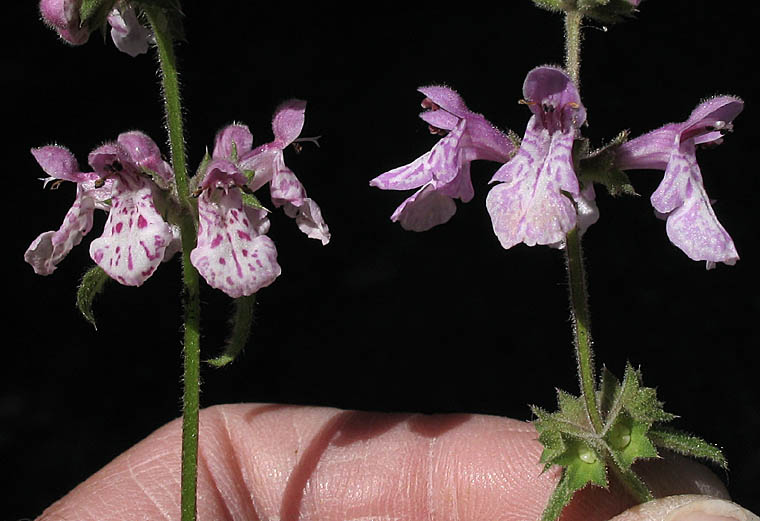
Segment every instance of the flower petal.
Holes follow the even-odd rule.
[[[328,228],[324,221],[319,206],[310,198],[304,198],[302,203],[299,207],[291,204],[285,204],[284,208],[285,214],[292,218],[295,218],[298,228],[310,238],[321,240],[323,246],[328,244],[331,236]]]
[[[78,45],[85,43],[89,39],[90,32],[87,27],[81,26],[79,14],[79,7],[81,4],[81,0],[41,0],[39,6],[41,15],[43,20],[48,26],[57,31],[61,38],[71,44]]]
[[[528,246],[560,243],[576,224],[576,211],[570,199],[560,192],[566,192],[577,198],[579,189],[573,166],[571,154],[574,137],[572,133],[550,132],[540,124],[538,116],[532,116],[519,151],[515,157],[499,169],[492,180],[504,182],[491,189],[487,197],[486,206],[491,217],[494,231],[503,247],[507,249],[522,241]]]
[[[615,150],[615,166],[621,170],[640,169],[650,169],[665,170],[671,154],[679,139],[680,124],[669,124],[626,142]]]
[[[90,256],[110,276],[124,285],[138,286],[147,280],[164,258],[166,248],[173,239],[172,231],[156,210],[153,201],[154,183],[140,176],[119,175],[115,179],[112,196],[112,207],[102,236],[90,244]]]
[[[271,284],[282,271],[276,260],[277,253],[274,243],[265,235],[257,235],[257,228],[262,228],[261,223],[253,223],[250,219],[250,213],[244,210],[241,196],[238,189],[204,191],[198,199],[199,223],[197,247],[191,252],[191,262],[210,286],[221,290],[233,298],[250,295]]]
[[[77,186],[77,196],[72,206],[67,213],[59,230],[45,232],[36,238],[24,254],[25,261],[31,265],[36,273],[40,275],[49,275],[55,270],[57,265],[70,252],[72,248],[80,243],[84,235],[88,233],[93,226],[94,200],[90,197],[86,196],[80,186]]]
[[[717,219],[703,186],[702,177],[696,159],[693,140],[682,144],[672,156],[662,181],[651,197],[652,204],[656,211],[667,215],[666,231],[670,240],[693,260],[704,260],[711,263],[722,262],[733,265],[739,257],[731,238]]]
[[[306,192],[302,184],[291,170],[284,164],[284,159],[280,153],[275,160],[275,171],[270,183],[270,193],[272,202],[277,208],[287,203],[297,206],[301,206],[306,196]]]
[[[173,171],[168,163],[162,159],[160,149],[150,137],[139,131],[133,131],[120,134],[117,139],[117,143],[129,157],[132,163],[138,167],[150,173],[158,175],[167,183],[172,181],[173,177]]]
[[[275,138],[274,142],[279,148],[283,149],[297,139],[301,132],[304,124],[305,118],[306,101],[295,99],[291,99],[281,104],[276,110],[272,122],[272,127]]]
[[[231,161],[237,161],[245,154],[251,151],[253,142],[253,137],[249,129],[246,125],[238,124],[233,124],[227,126],[216,134],[212,157],[224,159]]]
[[[559,113],[558,122],[566,132],[570,128],[578,128],[586,121],[586,112],[574,83],[563,69],[550,66],[542,66],[531,70],[526,77],[523,87],[523,95],[529,103],[529,107],[534,114],[540,115],[550,107],[550,113]],[[548,125],[544,125],[553,130]]]
[[[456,205],[452,198],[440,192],[431,184],[427,184],[406,200],[398,207],[391,217],[392,222],[398,221],[405,230],[421,232],[426,231],[440,224],[447,222],[456,213]]]
[[[69,150],[63,147],[55,145],[50,145],[32,149],[31,152],[43,171],[53,178],[75,182],[81,182],[94,179],[99,176],[91,172],[86,173],[80,172],[77,160]]]
[[[111,26],[111,37],[116,47],[121,51],[133,57],[138,55],[147,53],[149,47],[149,43],[152,38],[151,31],[140,23],[133,8],[122,6],[121,8],[113,10],[107,17],[108,22]]]

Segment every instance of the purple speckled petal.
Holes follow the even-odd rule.
[[[140,23],[133,8],[127,6],[123,6],[118,9],[114,9],[107,17],[108,23],[112,26],[111,35],[112,39],[116,47],[121,51],[133,57],[138,55],[147,53],[152,36],[151,31]]]
[[[306,101],[295,99],[291,99],[281,104],[276,110],[272,122],[272,127],[275,138],[274,142],[279,148],[283,149],[297,139],[301,132],[304,124],[305,118]]]
[[[452,198],[440,192],[431,184],[427,184],[406,200],[398,207],[391,217],[392,221],[399,222],[405,230],[421,232],[426,231],[440,224],[447,222],[456,213],[456,205]]]
[[[258,223],[251,222],[249,213],[245,211],[239,189],[203,191],[198,200],[199,222],[197,247],[191,252],[191,262],[211,287],[219,289],[234,298],[255,293],[260,289],[271,284],[282,271],[276,260],[277,253],[274,243],[265,235],[257,235]]]
[[[285,164],[281,153],[275,161],[275,170],[270,183],[270,194],[272,202],[277,208],[287,203],[297,206],[301,206],[306,196],[306,191],[301,183],[295,175]]]
[[[172,232],[155,208],[153,201],[155,185],[145,177],[128,175],[116,175],[112,195],[112,206],[102,236],[90,244],[90,256],[108,275],[124,285],[138,286],[147,280],[164,258],[165,250],[173,238]]]
[[[521,242],[531,246],[538,244],[555,244],[564,241],[566,234],[576,226],[576,211],[571,200],[560,192],[564,191],[578,197],[579,189],[573,166],[571,154],[574,137],[572,133],[550,132],[541,126],[539,116],[532,116],[519,151],[515,157],[498,170],[491,181],[503,181],[490,191],[486,201],[486,206],[491,217],[494,231],[503,247],[507,249]]]
[[[57,265],[82,239],[91,229],[93,224],[94,202],[92,198],[87,196],[79,185],[77,191],[77,196],[72,206],[67,213],[60,228],[56,231],[45,232],[36,238],[24,254],[25,261],[31,265],[36,273],[40,275],[49,275],[55,270]]]
[[[142,132],[136,131],[131,131],[119,135],[117,139],[117,143],[127,155],[132,163],[139,168],[158,175],[167,183],[172,181],[173,177],[173,172],[169,164],[162,159],[160,149],[152,139]]]
[[[700,170],[697,163],[693,141],[686,141],[672,156],[662,181],[651,197],[652,204],[656,211],[667,216],[666,232],[671,241],[688,255],[692,260],[704,260],[712,263],[721,262],[732,265],[739,258],[731,238],[719,222],[713,211],[708,197],[704,189]]]
[[[233,124],[227,126],[217,133],[212,156],[216,158],[226,159],[232,161],[240,158],[252,150],[253,137],[249,129],[246,125],[238,124]]]
[[[65,180],[79,183],[85,181],[94,179],[98,177],[95,173],[80,173],[78,163],[73,155],[66,148],[54,145],[31,149],[31,152],[43,171],[53,178]]]
[[[284,204],[284,211],[289,217],[294,218],[299,229],[310,238],[317,239],[321,241],[323,245],[328,244],[331,236],[328,228],[322,216],[320,207],[310,198],[304,198],[302,203],[299,207],[289,203]]]

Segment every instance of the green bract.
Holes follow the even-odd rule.
[[[657,447],[672,450],[681,454],[705,459],[725,468],[726,461],[719,449],[699,438],[662,426],[677,417],[663,409],[654,389],[643,386],[640,372],[628,364],[622,382],[605,369],[600,380],[596,394],[598,413],[602,420],[601,429],[596,429],[592,424],[585,400],[560,390],[558,392],[558,411],[550,413],[538,407],[531,408],[537,418],[534,423],[544,448],[541,458],[545,471],[556,464],[564,469],[562,477],[551,497],[542,517],[544,521],[556,520],[575,492],[590,484],[608,488],[608,471],[621,478],[631,494],[643,501],[653,498],[644,482],[635,473],[631,465],[637,460],[659,458]]]

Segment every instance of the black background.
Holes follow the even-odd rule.
[[[270,119],[276,105],[291,96],[308,100],[304,136],[322,135],[320,149],[306,144],[301,155],[286,150],[286,160],[321,207],[334,239],[326,247],[306,237],[279,211],[271,218],[283,276],[260,292],[252,340],[242,358],[229,368],[203,371],[202,405],[254,401],[319,405],[368,410],[484,413],[530,419],[529,404],[553,407],[555,387],[576,391],[562,253],[545,247],[502,249],[492,233],[484,202],[495,163],[477,162],[472,169],[476,195],[449,223],[422,234],[406,232],[387,218],[408,194],[368,188],[370,178],[419,156],[436,142],[419,118],[419,85],[445,83],[459,90],[471,109],[522,135],[529,113],[518,101],[524,76],[533,66],[562,62],[562,19],[522,1],[503,2],[499,11],[473,1],[452,10],[427,3],[384,8],[286,4],[260,12],[253,4],[185,2],[187,41],[178,48],[186,112],[189,163],[194,169],[219,128],[235,120],[250,125],[257,144],[271,141]],[[166,264],[139,290],[112,284],[96,304],[97,333],[72,306],[78,279],[90,263],[87,244],[100,233],[106,215],[99,213],[93,231],[48,278],[38,277],[22,260],[23,251],[39,232],[57,228],[74,197],[73,186],[44,192],[29,148],[57,142],[73,151],[84,168],[89,150],[127,130],[142,129],[163,146],[165,139],[154,57],[130,58],[96,35],[82,48],[63,45],[38,20],[35,2],[28,1],[11,16],[2,46],[5,226],[5,338],[0,375],[0,458],[6,479],[1,521],[32,517],[125,449],[180,413],[180,284],[178,259]],[[707,188],[721,222],[732,235],[742,258],[736,265],[707,272],[668,242],[662,222],[654,217],[648,199],[663,173],[639,171],[631,176],[640,198],[614,199],[597,188],[601,219],[585,236],[597,360],[621,375],[626,359],[643,369],[646,383],[656,387],[668,410],[682,416],[677,425],[724,447],[730,462],[729,487],[736,500],[757,513],[760,413],[757,406],[758,321],[757,173],[757,59],[750,49],[760,9],[720,9],[715,2],[691,2],[688,10],[678,10],[680,2],[646,1],[637,19],[608,29],[592,23],[586,28],[581,90],[591,124],[584,132],[598,144],[627,127],[634,136],[670,121],[682,121],[705,96],[729,93],[743,97],[747,104],[726,144],[698,155]],[[204,287],[203,353],[212,356],[224,340],[230,301],[222,293]]]

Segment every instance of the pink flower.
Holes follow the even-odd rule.
[[[56,266],[92,227],[93,212],[96,208],[110,211],[102,236],[91,243],[90,254],[94,261],[111,277],[125,285],[140,286],[166,257],[167,251],[177,251],[171,244],[177,239],[175,230],[165,223],[156,208],[154,201],[159,189],[150,176],[154,176],[167,184],[173,180],[173,173],[167,163],[161,159],[159,149],[149,137],[137,131],[121,134],[115,143],[108,143],[90,153],[88,160],[94,172],[80,172],[75,158],[64,147],[50,146],[32,150],[33,155],[45,172],[53,179],[77,182],[77,196],[60,229],[43,233],[34,241],[25,254],[25,259],[38,274],[47,275],[53,272]]]
[[[271,200],[275,207],[283,207],[286,214],[295,219],[298,226],[306,235],[327,244],[330,239],[330,234],[317,204],[307,196],[304,188],[293,172],[284,164],[283,149],[292,143],[303,140],[298,138],[304,123],[305,101],[291,100],[284,103],[276,110],[272,125],[275,137],[274,141],[253,149],[253,138],[246,125],[236,124],[227,126],[217,134],[211,160],[206,168],[198,192],[199,225],[197,246],[191,253],[191,262],[209,284],[235,298],[250,295],[271,284],[281,272],[274,243],[265,235],[270,227],[267,212],[255,201],[246,201],[247,195],[269,183]]]
[[[404,201],[391,216],[392,221],[399,221],[404,230],[423,231],[448,221],[456,211],[455,198],[469,203],[474,194],[470,174],[470,163],[475,160],[487,160],[503,162],[509,158],[514,148],[512,142],[481,115],[469,110],[460,96],[454,90],[441,86],[430,86],[417,89],[426,96],[421,105],[427,110],[420,114],[421,118],[430,124],[432,132],[445,135],[431,150],[411,163],[387,172],[373,179],[369,185],[386,190],[408,190],[418,188],[416,192]]]
[[[281,269],[276,260],[277,254],[273,241],[265,235],[270,227],[265,211],[244,205],[239,187],[245,185],[247,181],[245,177],[232,162],[222,159],[214,159],[208,164],[198,200],[199,221],[197,246],[191,253],[191,262],[210,286],[221,290],[234,298],[250,295],[269,285],[280,275]]]
[[[580,126],[586,120],[586,113],[573,82],[563,70],[555,67],[544,66],[531,70],[524,81],[523,94],[526,102],[533,114],[529,122],[518,153],[498,170],[491,180],[499,182],[487,196],[486,205],[492,220],[494,232],[505,250],[521,242],[529,246],[537,244],[559,246],[563,245],[567,233],[580,224],[581,231],[597,220],[598,214],[594,201],[593,185],[581,190],[573,167],[572,148]]]
[[[147,52],[149,44],[152,40],[151,31],[140,23],[133,8],[124,0],[113,0],[113,8],[107,18],[108,23],[112,26],[111,35],[117,48],[133,57]],[[85,43],[89,38],[92,28],[80,19],[80,10],[82,6],[82,0],[41,0],[39,4],[40,13],[44,22],[51,28],[56,31],[63,40],[73,45],[80,45]]]
[[[693,260],[705,260],[709,269],[718,262],[733,265],[739,257],[731,238],[717,219],[708,196],[704,188],[701,173],[696,158],[697,145],[710,146],[722,143],[724,135],[732,130],[732,121],[744,109],[742,100],[732,96],[719,96],[701,103],[685,122],[669,124],[625,143],[617,149],[615,166],[621,170],[640,169],[654,169],[666,171],[662,181],[650,199],[655,211],[666,220],[666,231],[670,240]]]

